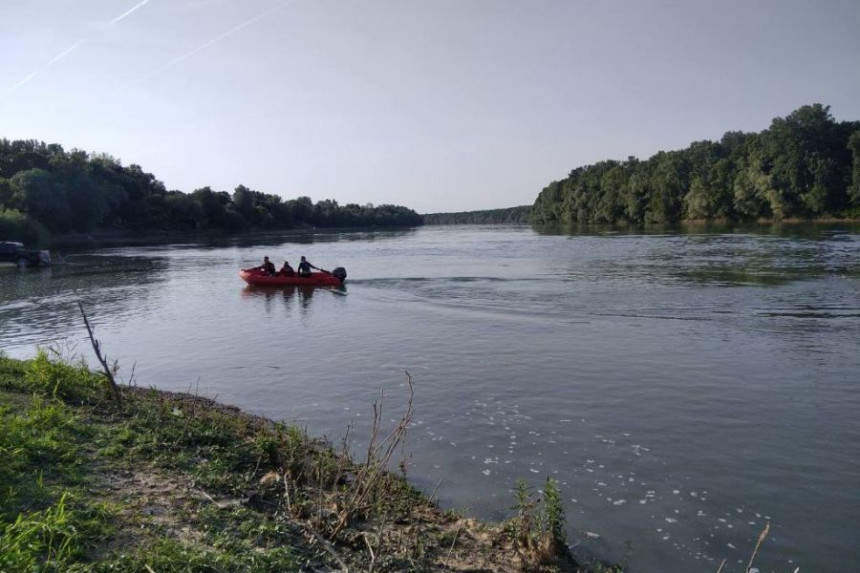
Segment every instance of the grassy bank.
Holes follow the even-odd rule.
[[[403,475],[390,471],[411,417],[411,403],[398,423],[390,428],[375,424],[365,459],[357,462],[348,456],[349,435],[339,447],[311,437],[297,427],[262,419],[200,397],[124,387],[118,396],[110,392],[105,376],[91,372],[84,363],[68,364],[41,350],[36,359],[23,361],[0,357],[0,571],[139,572],[143,573],[257,571],[609,571],[600,564],[582,565],[572,559],[564,539],[564,515],[555,482],[544,483],[541,499],[521,484],[510,502],[519,508],[518,516],[502,524],[484,524],[441,509],[410,485]]]

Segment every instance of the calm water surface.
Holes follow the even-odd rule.
[[[74,255],[67,266],[38,270],[0,269],[0,348],[13,357],[33,356],[36,346],[52,343],[91,358],[76,303],[82,299],[107,350],[141,386],[195,391],[273,418],[294,421],[337,440],[351,420],[365,429],[373,401],[384,388],[386,418],[396,418],[406,399],[405,370],[414,376],[416,415],[409,441],[412,480],[428,491],[437,489],[442,504],[469,508],[473,515],[493,519],[511,515],[513,481],[522,476],[538,487],[549,475],[562,484],[572,538],[580,551],[618,560],[628,558],[632,571],[714,571],[722,558],[740,572],[767,520],[773,531],[756,563],[764,571],[849,571],[860,561],[860,235],[857,228],[817,227],[780,231],[689,234],[542,234],[524,227],[448,227],[386,233],[355,232],[269,239],[267,244],[180,245],[102,250]],[[323,267],[345,266],[349,273],[346,294],[322,290],[254,290],[237,278],[238,268],[258,263],[264,254],[294,263],[302,253]]]

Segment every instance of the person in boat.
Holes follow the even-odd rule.
[[[278,271],[277,275],[282,276],[295,276],[295,270],[289,265],[288,261],[284,261],[282,268]]]
[[[262,272],[267,275],[274,275],[276,270],[274,264],[270,261],[268,256],[264,256],[264,261],[262,265],[253,269]]]
[[[305,256],[301,256],[300,262],[298,266],[298,275],[304,277],[308,277],[312,275],[311,269],[321,270],[308,261],[307,261]]]

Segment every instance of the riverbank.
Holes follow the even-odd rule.
[[[621,571],[601,565],[575,563],[564,538],[564,513],[554,481],[544,483],[542,499],[522,484],[510,504],[519,506],[518,516],[501,524],[482,523],[442,509],[399,474],[389,471],[396,463],[411,416],[411,403],[397,423],[386,428],[378,415],[365,460],[358,462],[349,458],[349,432],[341,448],[309,436],[300,428],[246,414],[235,408],[196,396],[129,387],[112,394],[106,376],[89,371],[84,363],[68,364],[41,350],[35,359],[22,361],[0,356],[0,446],[4,459],[0,472],[0,570],[127,571],[404,571]]]

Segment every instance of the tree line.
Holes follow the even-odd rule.
[[[742,221],[747,220],[860,216],[860,122],[836,122],[827,106],[814,104],[797,109],[786,117],[774,119],[769,128],[759,133],[726,132],[720,141],[699,141],[680,151],[662,151],[645,161],[631,157],[624,161],[609,160],[574,169],[565,179],[551,183],[540,192],[532,209],[531,222],[538,224],[668,224],[692,220]]]
[[[239,185],[230,193],[203,187],[189,193],[166,189],[163,183],[137,165],[123,166],[120,161],[107,154],[91,154],[75,149],[66,152],[61,145],[31,140],[0,139],[0,239],[16,239],[44,244],[57,235],[119,230],[141,232],[218,232],[235,233],[252,230],[283,230],[304,227],[414,226],[423,224],[421,216],[411,209],[395,205],[341,205],[330,199],[314,202],[306,196],[288,200]]]
[[[443,213],[423,214],[423,221],[427,225],[485,224],[528,223],[532,209],[531,205],[498,209]]]

